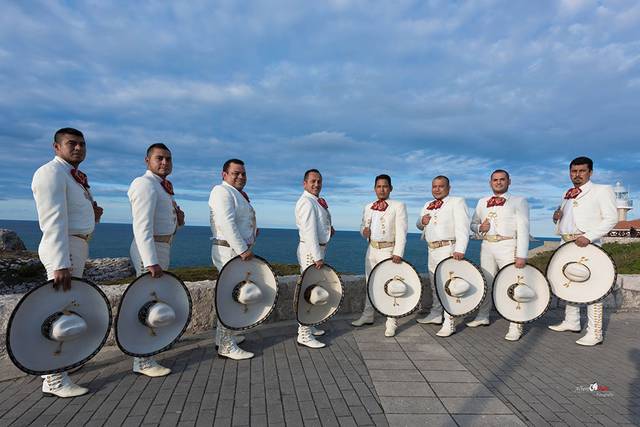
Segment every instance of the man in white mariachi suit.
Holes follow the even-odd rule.
[[[213,235],[211,254],[213,263],[219,272],[227,262],[238,255],[244,260],[252,259],[253,254],[251,249],[255,242],[257,235],[256,216],[247,194],[243,190],[247,181],[247,176],[243,160],[231,159],[224,163],[222,174],[223,182],[212,189],[209,200],[211,230]],[[238,344],[245,340],[242,335],[234,335],[232,331],[226,328],[218,320],[216,331],[216,342],[219,356],[236,360],[249,359],[255,355],[240,348]]]
[[[449,196],[450,188],[449,179],[444,176],[437,176],[432,181],[432,193],[434,200],[426,203],[422,209],[416,224],[417,228],[423,231],[421,238],[427,241],[428,247],[428,266],[433,302],[430,312],[425,318],[417,319],[417,323],[430,324],[442,324],[442,328],[437,332],[437,336],[446,337],[455,333],[455,322],[452,316],[445,313],[436,293],[434,276],[437,265],[446,258],[451,257],[457,260],[462,260],[468,244],[470,221],[465,200],[460,197]]]
[[[147,150],[145,160],[147,167],[145,174],[135,179],[131,184],[127,194],[130,202],[132,211],[134,239],[131,244],[130,251],[130,258],[138,277],[148,271],[155,278],[162,276],[164,270],[169,269],[171,244],[178,227],[184,225],[184,214],[174,200],[174,193],[172,183],[166,179],[172,173],[172,156],[170,151],[162,142],[150,146]],[[133,366],[133,371],[137,373],[152,377],[158,377],[168,375],[171,370],[158,364],[154,359],[134,357]]]
[[[68,291],[71,287],[71,277],[82,277],[88,253],[88,242],[103,211],[93,199],[90,191],[87,176],[78,169],[86,154],[86,146],[83,134],[75,128],[62,128],[55,133],[53,145],[55,153],[54,159],[42,166],[35,172],[32,182],[32,190],[35,200],[40,228],[43,234],[38,250],[39,257],[46,270],[48,279],[54,281],[53,286],[56,290]],[[62,397],[73,397],[85,394],[90,390],[73,383],[66,372],[43,376],[42,393]]]
[[[490,186],[494,195],[481,198],[478,202],[471,223],[471,230],[476,234],[482,237],[481,256],[481,267],[487,283],[487,294],[476,315],[475,319],[466,324],[470,327],[486,326],[490,324],[489,320],[492,303],[492,286],[494,278],[498,270],[511,263],[515,263],[515,268],[524,268],[528,254],[529,240],[529,210],[527,200],[523,197],[515,196],[507,193],[511,182],[507,171],[500,169],[493,171],[490,177]],[[509,330],[504,339],[511,341],[518,341],[522,335],[523,325],[510,322]]]
[[[390,194],[393,189],[390,176],[384,174],[376,177],[374,183],[374,190],[378,200],[368,204],[364,208],[360,230],[361,234],[369,243],[365,259],[365,305],[362,315],[358,319],[353,321],[352,325],[357,327],[367,324],[374,324],[374,310],[369,299],[366,294],[367,290],[366,282],[373,267],[381,261],[391,258],[393,262],[398,264],[402,262],[406,242],[407,226],[407,211],[404,203],[389,199]],[[387,316],[385,331],[385,336],[394,337],[397,327],[397,319]]]
[[[566,192],[559,208],[554,212],[553,219],[556,226],[556,233],[562,237],[563,242],[573,241],[580,247],[586,247],[590,242],[601,246],[601,240],[615,225],[618,219],[614,192],[611,186],[594,184],[590,181],[593,171],[593,161],[586,157],[578,157],[570,163],[570,178],[574,186]],[[587,315],[588,321],[586,334],[575,342],[580,345],[589,346],[600,344],[603,340],[602,328],[603,310],[603,304],[600,302],[587,305]],[[560,324],[548,326],[550,330],[581,332],[580,313],[580,306],[567,303],[565,310],[565,318]]]
[[[304,173],[303,185],[304,191],[296,204],[295,210],[296,222],[299,232],[300,240],[297,251],[297,255],[302,274],[308,266],[313,265],[319,269],[323,267],[327,244],[335,232],[331,224],[331,216],[328,209],[328,204],[320,195],[322,187],[322,177],[318,169],[310,169]],[[314,337],[323,335],[325,331],[312,327],[299,325],[297,343],[312,348],[321,348],[326,345]]]

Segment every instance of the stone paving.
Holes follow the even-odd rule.
[[[215,357],[211,333],[187,337],[176,347],[158,357],[159,361],[174,370],[168,377],[153,379],[131,374],[131,359],[112,347],[108,347],[72,377],[78,384],[89,386],[93,393],[73,399],[44,398],[40,392],[41,381],[38,377],[21,375],[7,360],[0,361],[0,425],[81,425],[242,426],[471,425],[640,425],[640,313],[615,314],[609,322],[604,345],[586,349],[573,343],[580,335],[550,332],[545,326],[556,321],[559,313],[554,312],[526,328],[526,334],[519,342],[511,343],[503,340],[508,324],[500,318],[489,327],[472,329],[461,326],[457,334],[445,339],[436,337],[437,326],[416,324],[412,317],[403,320],[395,338],[384,338],[382,318],[374,326],[354,329],[344,317],[329,322],[326,349],[314,350],[296,346],[295,337],[296,326],[290,322],[262,326],[249,334],[243,348],[257,353],[253,360],[237,362]],[[589,392],[589,385],[596,381],[609,391]]]

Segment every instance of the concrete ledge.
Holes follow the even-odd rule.
[[[215,319],[215,312],[213,300],[215,281],[186,282],[191,295],[193,303],[192,320],[185,334],[193,334],[211,330]],[[635,311],[640,310],[640,274],[632,275],[619,275],[614,292],[605,298],[604,304],[609,310],[620,311]],[[364,306],[365,292],[364,276],[354,275],[341,275],[344,286],[344,298],[338,314],[344,315],[349,314],[354,315],[361,312]],[[293,308],[293,301],[295,288],[299,275],[278,277],[279,285],[279,297],[276,307],[267,322],[275,322],[295,319]],[[0,341],[0,359],[7,357],[5,336],[7,323],[14,308],[22,297],[22,293],[0,296],[0,333],[3,337]],[[122,296],[128,285],[116,285],[112,286],[101,286],[111,303],[114,319]],[[423,298],[420,306],[424,308],[430,307],[432,301],[428,278],[422,275],[423,287]],[[551,305],[552,309],[564,307],[564,303],[560,302],[554,297]],[[113,331],[107,342],[108,346],[115,344]],[[495,311],[493,316],[499,316]]]

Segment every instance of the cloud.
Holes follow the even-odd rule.
[[[576,155],[589,155],[597,161],[594,180],[611,184],[620,179],[632,189],[640,188],[637,149],[640,124],[636,118],[640,105],[640,4],[630,1],[599,3],[594,1],[518,2],[491,0],[461,3],[443,1],[370,2],[339,0],[329,2],[258,1],[247,4],[199,0],[178,3],[76,2],[7,3],[0,18],[0,138],[5,169],[0,177],[0,218],[13,216],[12,201],[28,202],[32,172],[52,156],[51,139],[55,129],[70,125],[85,131],[89,153],[82,167],[88,173],[97,195],[112,205],[104,220],[129,220],[125,190],[133,178],[144,171],[144,150],[153,142],[166,142],[172,149],[175,165],[171,180],[198,223],[207,223],[206,201],[211,187],[220,180],[221,163],[234,156],[246,161],[249,174],[247,189],[261,210],[261,223],[293,226],[293,216],[287,216],[300,192],[303,171],[314,166],[324,171],[326,195],[336,210],[347,214],[340,224],[356,228],[361,206],[372,198],[372,177],[387,172],[394,178],[394,196],[416,211],[430,196],[430,180],[439,173],[451,177],[454,190],[471,204],[488,191],[488,174],[496,167],[511,171],[513,192],[530,197],[534,229],[549,234],[548,213],[569,184],[566,165]]]

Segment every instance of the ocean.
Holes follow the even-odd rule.
[[[211,265],[210,248],[211,229],[206,226],[185,226],[179,230],[172,246],[171,267],[205,266]],[[367,246],[365,240],[356,231],[337,231],[328,247],[326,261],[338,271],[343,273],[364,274],[364,258]],[[261,228],[255,247],[254,252],[272,263],[297,264],[296,253],[298,241],[298,230]],[[128,257],[130,245],[133,237],[131,224],[100,223],[96,227],[93,238],[90,243],[90,258],[115,257]],[[41,233],[37,221],[0,220],[0,228],[10,229],[18,233],[28,250],[36,251],[41,237]],[[425,241],[420,240],[420,234],[409,233],[404,258],[409,262],[421,273],[426,272],[427,254]],[[466,254],[467,258],[479,265],[481,241],[471,239]],[[530,249],[544,244],[542,240],[530,241]]]

